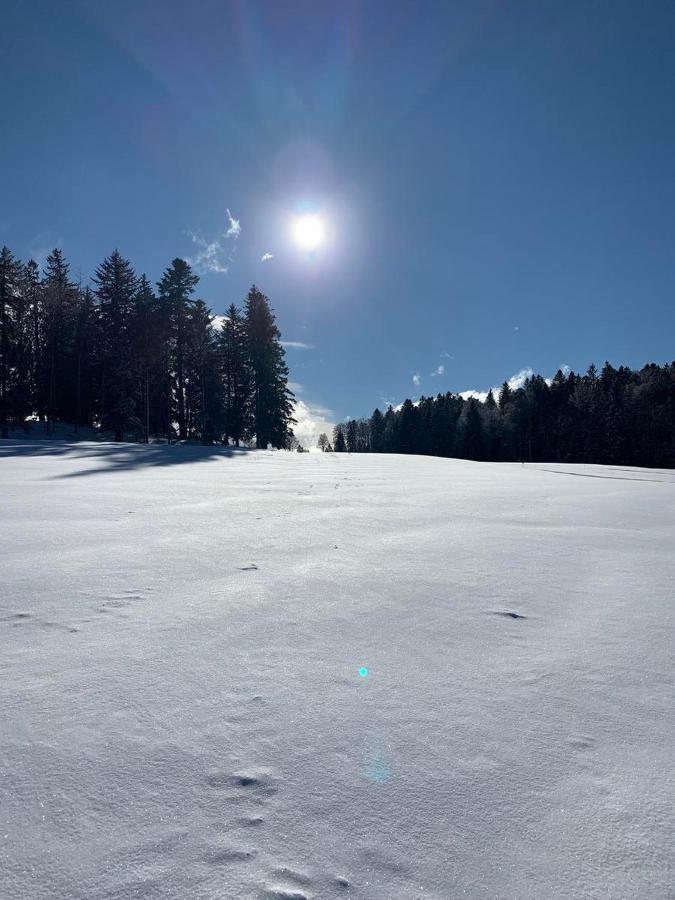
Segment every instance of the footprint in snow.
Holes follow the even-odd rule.
[[[310,896],[300,890],[289,890],[279,887],[273,887],[264,891],[262,895],[262,900],[310,900]]]
[[[312,880],[310,876],[304,873],[293,870],[285,866],[280,866],[274,870],[274,875],[279,878],[290,882],[293,884],[303,887],[308,887],[312,885]]]
[[[241,571],[254,571],[258,570],[258,566],[255,564],[251,564],[240,568]]]
[[[75,633],[79,632],[79,628],[61,623],[38,618],[34,618],[31,614],[24,612],[19,612],[3,618],[14,626],[20,626],[32,624],[40,628],[49,629],[65,630],[69,633]]]
[[[257,854],[257,850],[247,850],[227,847],[216,848],[208,854],[205,861],[214,865],[219,865],[237,863],[249,861]]]
[[[514,611],[506,610],[493,610],[492,614],[513,619],[525,619],[528,617],[526,615]]]
[[[252,770],[233,774],[215,770],[207,774],[206,781],[212,788],[236,788],[236,794],[230,799],[256,799],[274,795],[278,790],[275,780],[269,771],[263,770]]]

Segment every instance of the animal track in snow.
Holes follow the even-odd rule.
[[[312,879],[308,875],[291,869],[285,866],[281,866],[274,870],[274,875],[297,885],[306,887],[312,885]]]
[[[262,895],[263,900],[310,900],[310,896],[301,891],[293,890],[294,889],[288,890],[284,888],[273,887],[264,891]]]
[[[19,626],[23,626],[34,625],[40,628],[47,629],[55,629],[67,631],[69,633],[79,633],[79,628],[61,623],[42,619],[26,612],[18,612],[5,617],[4,620],[10,622],[14,627]]]
[[[227,773],[216,770],[207,774],[206,779],[210,786],[216,788],[236,788],[236,794],[230,799],[253,799],[260,802],[260,798],[268,797],[276,794],[278,789],[270,772],[263,770],[253,770],[236,773]]]
[[[257,855],[257,850],[247,850],[229,847],[221,847],[213,850],[206,856],[206,861],[210,863],[219,865],[243,862],[245,862]]]

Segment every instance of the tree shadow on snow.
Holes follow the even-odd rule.
[[[93,443],[51,440],[0,440],[0,460],[12,457],[33,457],[62,458],[68,460],[90,460],[99,464],[58,475],[50,476],[54,479],[74,478],[109,472],[125,471],[150,467],[166,467],[200,462],[224,460],[254,452],[248,448],[227,447],[218,445],[208,446],[186,443],[170,444]]]

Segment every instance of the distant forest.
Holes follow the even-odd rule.
[[[292,443],[293,397],[287,386],[288,371],[278,329],[268,299],[253,285],[241,310],[231,304],[219,329],[204,301],[193,297],[199,279],[185,260],[174,258],[154,290],[145,275],[137,276],[129,261],[115,251],[97,268],[90,286],[75,284],[60,249],[50,253],[43,273],[33,259],[24,265],[5,246],[0,253],[0,437],[8,437],[11,429],[38,421],[46,434],[53,433],[57,422],[70,423],[77,429],[92,426],[113,434],[114,439],[146,442],[155,437],[238,444],[254,440],[258,447],[286,448]]]
[[[593,364],[584,375],[559,371],[550,382],[539,375],[532,376],[516,391],[504,382],[496,398],[491,390],[484,402],[448,393],[416,401],[406,400],[400,407],[382,412],[377,408],[370,418],[348,421],[335,427],[332,446],[326,435],[321,435],[319,447],[338,451],[421,454],[491,461],[573,462],[654,467],[675,467],[675,362],[661,366],[650,363],[638,371],[622,366],[617,369],[607,362],[599,373]]]

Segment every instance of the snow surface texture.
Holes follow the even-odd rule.
[[[675,472],[583,466],[485,464],[420,457],[317,455],[180,447],[45,443],[0,442],[0,554],[0,896],[9,900],[52,898],[249,898],[273,900],[312,898],[644,898],[672,896],[673,798],[672,627]]]

